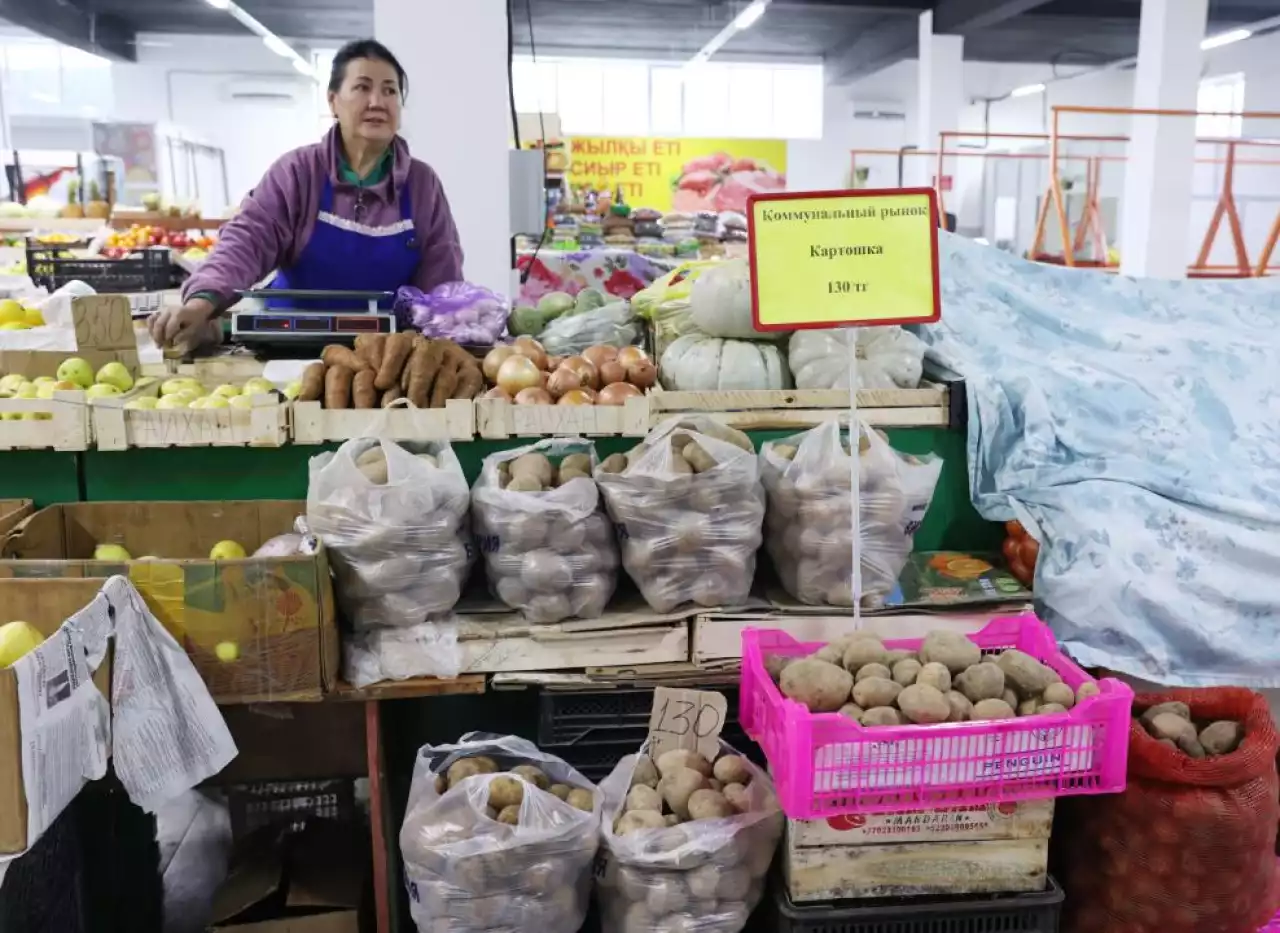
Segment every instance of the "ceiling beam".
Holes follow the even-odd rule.
[[[1046,4],[1049,0],[941,0],[935,6],[933,16],[933,28],[935,33],[952,34],[964,34],[990,27],[1026,13]]]
[[[92,13],[69,0],[0,0],[0,17],[14,24],[31,30],[61,43],[109,58],[131,62],[136,61],[136,30],[123,18],[108,14]]]

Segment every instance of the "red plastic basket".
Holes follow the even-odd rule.
[[[807,819],[847,814],[1118,792],[1126,786],[1128,736],[1133,692],[1127,685],[1110,678],[1098,681],[1100,692],[1065,713],[996,721],[866,728],[837,713],[816,714],[782,695],[764,667],[765,656],[806,656],[824,643],[800,643],[781,630],[744,629],[740,714],[742,726],[762,747],[770,763],[782,808],[790,818]],[[1050,629],[1031,614],[993,620],[970,638],[988,653],[1016,647],[1052,667],[1072,689],[1092,678],[1059,651]],[[886,647],[917,650],[922,639],[886,640]]]

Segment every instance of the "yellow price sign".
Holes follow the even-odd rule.
[[[937,200],[933,189],[901,189],[781,193],[752,196],[748,210],[754,324],[759,331],[931,322],[940,319]]]

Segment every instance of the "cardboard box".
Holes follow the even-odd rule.
[[[0,374],[22,374],[31,380],[39,376],[52,376],[63,361],[71,357],[83,357],[96,371],[108,362],[122,362],[135,376],[139,371],[139,358],[131,306],[127,296],[104,294],[73,299],[71,312],[75,332],[76,350],[0,350]]]
[[[34,502],[29,499],[0,499],[0,537],[6,535],[24,519],[34,512]]]
[[[359,933],[359,912],[366,873],[367,837],[363,841],[353,826],[313,819],[299,832],[269,827],[249,835],[238,845],[228,877],[214,896],[211,931],[230,933]]]
[[[0,672],[0,856],[23,851],[27,846],[28,820],[26,789],[23,781],[21,750],[19,742],[20,721],[18,706],[17,676],[11,669],[3,668]],[[92,602],[102,587],[102,580],[90,579],[52,580],[0,579],[0,606],[4,606],[2,622],[25,620],[48,637],[70,617]],[[110,663],[103,663],[94,675],[94,682],[104,696],[110,698]]]
[[[214,562],[206,556],[219,540],[236,540],[251,554],[271,537],[291,531],[296,517],[306,511],[304,501],[251,501],[75,503],[49,507],[33,514],[6,538],[0,550],[0,577],[103,578],[120,572],[131,579],[159,620],[184,647],[218,703],[319,700],[334,685],[341,656],[327,555],[323,548],[313,555]],[[152,556],[158,559],[119,564],[92,560],[96,544],[120,544],[134,557]],[[222,644],[235,645],[236,658],[221,662],[215,651]]]

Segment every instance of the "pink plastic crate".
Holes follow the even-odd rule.
[[[865,728],[837,713],[817,714],[783,696],[763,666],[766,655],[805,656],[822,647],[823,643],[800,643],[781,630],[744,629],[740,712],[741,724],[767,755],[784,813],[796,819],[823,818],[836,815],[1117,792],[1126,786],[1128,738],[1133,690],[1113,678],[1099,681],[1100,693],[1062,714],[999,721]],[[1051,667],[1074,689],[1092,678],[1060,652],[1049,628],[1031,615],[994,619],[970,638],[987,653],[1017,647]],[[885,640],[886,647],[917,650],[922,639]]]

